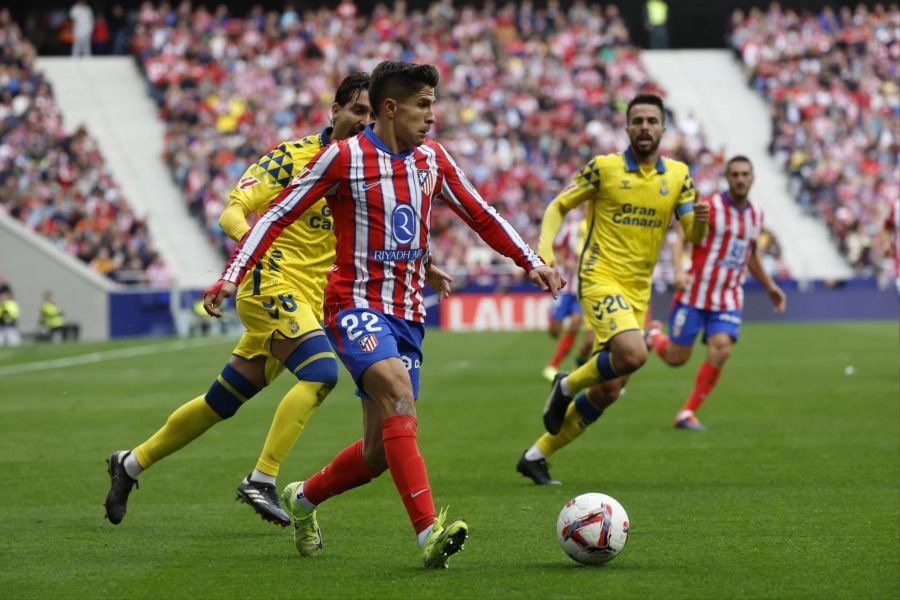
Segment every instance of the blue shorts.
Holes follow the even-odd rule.
[[[576,314],[581,315],[583,312],[576,294],[567,292],[561,292],[552,307],[550,313],[550,321],[562,321],[568,316]]]
[[[704,332],[702,340],[705,344],[708,337],[714,334],[723,332],[728,334],[736,343],[738,339],[742,318],[740,310],[726,311],[717,311],[700,309],[683,303],[673,304],[669,320],[669,335],[672,343],[688,346],[693,345],[697,334],[702,328]]]
[[[423,359],[421,347],[425,332],[422,324],[409,321],[374,310],[362,308],[353,308],[339,312],[334,319],[327,322],[325,330],[330,342],[357,385],[357,395],[363,398],[367,397],[361,385],[361,378],[366,369],[373,364],[388,358],[399,358],[404,364],[408,372],[412,386],[414,398],[418,397],[420,373],[420,367]]]

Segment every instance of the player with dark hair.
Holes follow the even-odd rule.
[[[763,228],[763,211],[748,199],[754,179],[752,163],[744,156],[736,156],[727,161],[725,173],[729,191],[712,195],[708,201],[710,208],[710,233],[705,239],[693,246],[691,267],[686,286],[676,292],[669,318],[669,337],[663,333],[661,321],[650,322],[646,335],[646,342],[669,366],[681,366],[689,360],[697,334],[703,330],[703,341],[707,346],[707,356],[697,373],[694,389],[675,419],[674,427],[695,430],[706,429],[694,414],[714,387],[740,333],[744,293],[743,288],[747,269],[764,286],[776,312],[784,312],[786,305],[786,295],[766,272],[756,251],[757,240]],[[672,248],[677,280],[682,280],[680,254],[682,243],[681,237]]]
[[[443,146],[425,138],[435,121],[434,105],[439,76],[435,66],[383,61],[374,69],[369,90],[376,121],[359,135],[327,147],[314,158],[258,222],[235,251],[220,280],[206,292],[207,310],[219,317],[219,305],[262,258],[281,231],[305,212],[323,194],[334,216],[337,252],[325,292],[325,326],[330,341],[356,382],[362,400],[364,437],[345,448],[325,467],[304,481],[288,484],[281,497],[293,512],[296,548],[304,556],[317,554],[322,544],[315,511],[320,502],[364,484],[389,469],[414,528],[426,567],[445,568],[449,556],[459,551],[467,536],[467,525],[460,520],[446,525],[446,510],[436,516],[425,464],[418,447],[416,411],[425,311],[422,293],[430,234],[430,216],[433,200],[440,198],[489,245],[527,271],[530,280],[555,296],[565,283],[557,271],[546,266],[506,221],[487,205]]]
[[[680,220],[690,240],[698,243],[705,235],[709,206],[694,203],[695,193],[692,179],[686,164],[659,155],[659,144],[665,129],[665,110],[661,99],[654,95],[638,95],[627,105],[626,128],[631,144],[623,153],[595,156],[574,177],[573,181],[547,206],[542,225],[539,252],[549,265],[555,262],[552,242],[567,212],[586,202],[589,225],[585,246],[580,258],[578,294],[585,318],[595,333],[594,358],[570,373],[560,372],[554,380],[544,408],[543,418],[546,431],[520,458],[516,470],[538,484],[559,483],[550,476],[546,458],[575,439],[618,398],[630,375],[646,363],[647,353],[641,330],[650,299],[652,272],[673,213]]]
[[[176,409],[160,430],[132,451],[116,451],[107,461],[112,484],[105,503],[107,519],[117,525],[124,517],[130,492],[141,472],[200,436],[213,425],[234,415],[241,405],[274,380],[287,367],[299,380],[280,401],[256,466],[237,488],[237,498],[249,504],[264,519],[286,527],[291,519],[280,505],[275,485],[279,467],[313,413],[338,380],[338,367],[321,325],[325,276],[333,261],[335,244],[330,210],[323,199],[311,204],[257,263],[256,267],[237,292],[237,311],[247,329],[236,346],[229,361],[207,392]],[[282,143],[248,168],[230,194],[230,200],[218,221],[227,235],[239,242],[250,230],[246,218],[253,213],[262,213],[317,153],[332,142],[357,134],[369,123],[372,111],[368,95],[369,74],[360,72],[346,77],[338,87],[331,110],[330,126],[318,134]]]

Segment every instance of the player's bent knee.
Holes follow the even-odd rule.
[[[215,413],[223,419],[229,418],[235,414],[242,404],[254,396],[260,389],[232,366],[227,364],[204,396],[205,400]]]
[[[687,363],[690,358],[690,351],[686,352],[672,352],[670,353],[668,348],[667,348],[665,360],[666,363],[671,366],[676,367],[682,366]]]
[[[330,388],[334,388],[338,384],[339,374],[338,364],[334,357],[328,358],[321,358],[313,362],[301,373],[295,373],[299,379],[305,381],[318,382]]]
[[[646,349],[638,348],[629,348],[615,355],[615,367],[617,372],[622,375],[629,374],[641,368],[646,363],[648,355]]]
[[[406,414],[415,415],[415,398],[414,393],[409,381],[394,379],[394,380],[382,382],[377,386],[365,389],[370,398],[381,406],[385,416],[390,416],[398,414]]]
[[[708,362],[709,362],[718,368],[722,368],[730,356],[731,348],[727,348],[723,349],[711,350],[709,353]]]
[[[411,388],[398,387],[388,391],[381,401],[387,415],[409,415],[415,417],[416,413],[415,400]]]
[[[725,340],[717,339],[710,339],[708,347],[708,361],[718,367],[721,367],[726,362],[730,355],[734,345],[729,337]]]
[[[317,382],[333,388],[338,384],[338,364],[325,335],[316,335],[308,338],[299,344],[283,363],[300,381]]]

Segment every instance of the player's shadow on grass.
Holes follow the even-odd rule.
[[[658,570],[641,563],[627,560],[623,562],[613,561],[605,564],[597,565],[582,565],[564,557],[561,560],[549,562],[545,561],[535,563],[531,563],[535,569],[539,569],[556,572],[570,572],[574,570],[582,570],[594,572],[613,571],[627,571],[638,570],[647,571]]]

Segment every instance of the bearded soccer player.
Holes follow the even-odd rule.
[[[345,448],[326,466],[306,480],[289,484],[281,495],[294,517],[295,545],[302,556],[315,555],[322,546],[315,508],[327,499],[364,484],[389,469],[417,536],[425,567],[444,568],[449,557],[461,549],[469,529],[462,520],[447,524],[445,509],[437,517],[425,465],[418,448],[416,411],[425,307],[422,291],[429,238],[431,203],[439,197],[489,245],[527,271],[529,279],[555,296],[565,282],[557,271],[546,266],[505,220],[486,204],[442,145],[425,138],[435,121],[434,108],[438,71],[434,66],[384,61],[373,71],[369,91],[376,122],[359,135],[332,145],[318,154],[258,222],[235,251],[220,280],[206,292],[209,314],[220,316],[219,305],[258,261],[283,229],[304,213],[317,197],[325,196],[334,216],[337,255],[325,291],[325,324],[329,339],[356,382],[362,402],[364,437]]]
[[[744,294],[743,287],[747,269],[764,286],[776,312],[784,312],[786,305],[786,295],[766,272],[756,251],[757,240],[763,228],[763,211],[749,200],[749,192],[754,179],[753,166],[745,156],[734,156],[726,165],[727,192],[715,194],[710,198],[710,233],[703,241],[693,247],[690,272],[685,287],[676,293],[669,317],[669,336],[663,334],[661,321],[650,322],[646,336],[647,343],[669,366],[681,366],[689,360],[697,334],[703,330],[703,341],[707,346],[707,357],[697,372],[694,389],[673,422],[676,428],[695,430],[706,429],[694,414],[714,388],[740,334]],[[680,243],[676,243],[674,260],[677,280],[683,280],[680,271]]]
[[[311,204],[257,263],[254,270],[237,292],[237,311],[246,329],[227,363],[207,392],[176,409],[158,432],[132,450],[114,452],[107,461],[112,484],[105,503],[107,518],[116,525],[124,518],[128,497],[141,472],[203,434],[209,427],[232,416],[246,402],[287,368],[299,379],[280,401],[255,469],[237,487],[237,497],[251,506],[263,519],[287,527],[291,519],[280,505],[275,485],[279,467],[313,413],[337,382],[339,368],[320,325],[326,272],[335,258],[331,212],[323,199]],[[318,151],[330,143],[359,133],[370,122],[371,110],[368,97],[369,75],[355,72],[339,85],[331,111],[331,126],[318,134],[282,143],[248,168],[232,192],[219,221],[224,231],[238,242],[250,229],[245,217],[254,212],[262,213]]]
[[[552,201],[544,213],[539,252],[548,264],[555,264],[552,242],[567,212],[587,202],[588,236],[580,259],[578,295],[586,319],[595,333],[592,359],[570,373],[560,372],[553,382],[543,415],[546,432],[520,458],[516,470],[538,484],[558,484],[550,475],[546,458],[575,439],[618,398],[630,375],[646,363],[647,351],[641,329],[650,299],[652,273],[672,215],[676,215],[690,240],[697,243],[706,235],[709,206],[694,203],[695,192],[687,164],[659,156],[659,144],[664,131],[665,108],[659,97],[647,94],[635,97],[626,108],[626,131],[630,140],[629,148],[617,154],[595,156],[574,178],[571,184]]]

